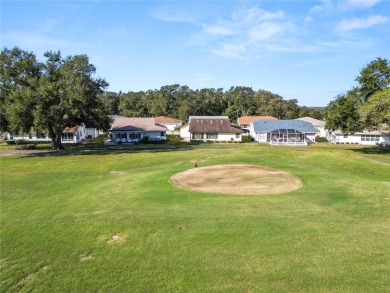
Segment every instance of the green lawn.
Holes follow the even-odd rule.
[[[60,154],[29,157],[1,156],[1,292],[270,292],[390,292],[390,153],[357,146],[319,144],[308,147],[275,147],[253,143],[244,144],[162,145],[105,148],[97,146],[89,151],[85,145]],[[171,186],[168,180],[172,174],[193,167],[193,160],[197,161],[200,167],[219,164],[248,163],[272,167],[293,173],[303,181],[304,186],[295,192],[269,196],[241,196],[206,194],[187,191]]]

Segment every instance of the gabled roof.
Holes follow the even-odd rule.
[[[305,121],[299,120],[258,120],[253,122],[253,127],[255,132],[270,132],[279,129],[294,129],[303,133],[315,133],[316,131],[314,127],[311,123]]]
[[[189,116],[189,123],[191,123],[191,120],[194,119],[229,119],[228,116]]]
[[[305,121],[310,123],[315,127],[323,127],[325,126],[325,122],[311,117],[301,117],[303,118],[298,118],[295,120],[300,120]]]
[[[242,133],[242,130],[238,128],[231,125],[229,119],[227,118],[220,119],[216,118],[192,118],[191,121],[189,129],[190,134],[191,133]]]
[[[73,133],[77,131],[78,130],[78,126],[73,126],[75,127],[64,127],[66,128],[62,131],[65,133]]]
[[[161,125],[161,123],[172,124],[176,124],[181,122],[183,122],[177,119],[172,118],[164,116],[160,116],[155,118],[156,123],[160,123]]]
[[[238,118],[238,124],[240,125],[244,124],[245,125],[249,124],[248,125],[252,122],[259,120],[276,120],[278,119],[272,116],[243,116]]]
[[[163,126],[156,124],[155,119],[153,118],[134,118],[122,117],[118,117],[114,119],[111,129],[111,131],[167,131],[167,128]]]

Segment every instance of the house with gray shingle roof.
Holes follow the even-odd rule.
[[[242,138],[242,130],[239,128],[231,125],[229,118],[226,116],[219,117],[215,116],[214,117],[207,116],[203,117],[191,117],[189,126],[190,140],[193,141],[228,141],[241,142]]]
[[[255,141],[260,142],[265,142],[269,143],[273,145],[307,145],[315,140],[316,130],[312,124],[308,122],[300,120],[259,120],[251,123],[250,126],[250,135]]]
[[[157,141],[166,140],[166,132],[168,129],[164,126],[160,125],[156,122],[154,118],[139,118],[119,117],[115,117],[112,124],[110,131],[112,138],[112,142],[117,143],[132,143],[137,142],[147,137],[151,141]]]

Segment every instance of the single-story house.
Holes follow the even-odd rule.
[[[265,142],[269,143],[273,145],[308,145],[309,143],[313,143],[316,135],[316,130],[312,124],[308,122],[299,120],[258,120],[251,123],[250,128],[250,135],[255,141],[260,142]]]
[[[243,129],[249,129],[251,123],[258,120],[276,120],[278,119],[272,116],[242,116],[238,118],[238,125]]]
[[[188,124],[184,125],[180,128],[180,137],[186,139],[190,140],[190,134],[189,129],[191,120],[194,119],[227,119],[229,120],[228,116],[189,116],[189,120]]]
[[[239,128],[231,125],[230,121],[227,117],[225,118],[212,118],[208,117],[196,118],[192,117],[190,121],[189,127],[190,139],[192,141],[227,141],[242,142],[242,130]]]
[[[352,134],[344,134],[339,130],[334,131],[329,131],[327,136],[328,141],[334,144],[338,143],[343,144],[353,144],[370,145],[383,144],[390,145],[390,131],[372,130],[374,131],[365,130]]]
[[[158,116],[160,117],[156,117],[155,120],[156,123],[166,127],[169,131],[174,131],[172,130],[179,129],[182,125],[182,121],[173,118],[162,116]]]
[[[115,117],[112,124],[111,128],[109,131],[111,134],[112,142],[117,143],[134,143],[138,142],[143,139],[147,139],[150,141],[159,141],[166,140],[166,132],[168,129],[164,126],[157,124],[154,118],[139,118],[119,117]]]
[[[95,128],[88,128],[83,122],[79,126],[71,127],[66,127],[63,131],[61,139],[62,143],[79,143],[88,138],[96,138],[98,135],[98,130]],[[8,133],[7,140],[10,141],[25,140],[31,142],[50,142],[51,140],[48,132],[46,131],[42,133],[37,133],[35,129],[31,128],[29,133],[21,134],[16,134]]]
[[[298,118],[295,120],[300,120],[305,121],[310,123],[315,127],[317,132],[317,136],[319,136],[325,138],[326,138],[327,134],[327,131],[325,127],[325,122],[311,117],[301,117],[303,118]]]

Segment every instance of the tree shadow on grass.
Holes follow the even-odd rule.
[[[390,153],[390,148],[381,148],[377,146],[370,146],[372,147],[367,147],[355,149],[348,149],[354,152],[363,153],[361,154],[366,154],[371,155],[369,154],[378,155],[389,155]]]
[[[140,147],[127,146],[101,147],[94,147],[90,148],[86,147],[74,147],[66,148],[62,150],[30,151],[26,150],[20,151],[11,151],[8,155],[22,158],[31,157],[46,157],[69,156],[74,156],[99,155],[103,155],[140,153],[155,153],[162,152],[183,151],[187,151],[192,150],[197,146],[192,145],[180,146],[168,146],[164,145],[160,147],[148,147],[147,145]]]

